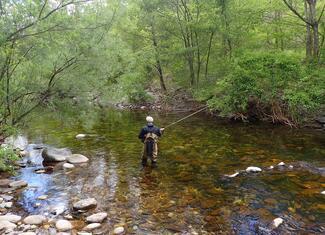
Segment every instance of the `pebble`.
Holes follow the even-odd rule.
[[[5,200],[6,201],[11,201],[13,198],[13,196],[7,195],[1,195],[1,198]]]
[[[272,165],[268,168],[270,169],[274,169],[274,166]]]
[[[123,234],[125,230],[124,227],[116,227],[113,232],[115,234]]]
[[[89,232],[80,231],[82,232],[77,232],[77,235],[92,235],[92,233],[87,233]]]
[[[108,215],[106,214],[108,213],[102,212],[101,213],[97,213],[87,217],[86,220],[87,222],[92,223],[100,223],[105,219],[106,219]]]
[[[77,134],[76,137],[77,139],[81,139],[86,137],[86,134]]]
[[[26,181],[20,180],[22,181],[14,181],[9,184],[9,187],[13,188],[17,188],[26,187],[28,185]]]
[[[71,169],[75,167],[73,164],[68,163],[64,163],[63,166],[63,168],[67,169]]]
[[[321,194],[325,195],[325,191],[322,191]]]
[[[72,229],[73,227],[71,223],[67,220],[58,220],[55,225],[58,231],[67,231]]]
[[[284,166],[286,164],[283,162],[281,162],[277,165],[280,166]]]
[[[46,195],[42,195],[37,198],[39,200],[45,200],[49,197]]]
[[[262,170],[262,169],[258,167],[250,166],[251,167],[247,167],[246,172],[250,173],[253,172],[261,172]]]
[[[288,166],[290,167],[288,168],[293,169],[293,166],[291,165]]]
[[[36,233],[34,232],[22,232],[24,233],[19,233],[19,235],[36,235]]]
[[[0,216],[0,221],[8,221],[12,223],[17,223],[21,220],[21,216],[16,215],[12,214],[8,214]]]
[[[100,227],[101,227],[101,224],[99,223],[92,223],[83,228],[83,230],[87,231],[91,231]]]
[[[276,228],[283,223],[283,219],[281,218],[277,218],[273,220],[273,224],[275,228],[276,226]]]
[[[237,172],[231,175],[226,175],[226,176],[231,178],[235,177],[239,175],[239,172]]]
[[[74,219],[73,218],[73,216],[69,214],[67,215],[65,215],[64,218],[70,220]]]
[[[41,224],[47,220],[46,217],[45,217],[41,215],[31,215],[29,216],[28,216],[22,221],[26,224],[36,225],[40,225]]]

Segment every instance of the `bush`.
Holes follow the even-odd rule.
[[[318,69],[304,67],[299,60],[292,55],[284,54],[253,54],[241,58],[236,62],[235,69],[229,75],[217,82],[216,86],[215,97],[208,101],[208,105],[213,109],[219,110],[224,115],[228,115],[231,113],[240,113],[246,115],[249,111],[249,100],[255,100],[255,106],[258,110],[258,115],[262,118],[270,118],[274,122],[295,122],[301,113],[314,110],[324,104],[324,83],[321,78],[325,72]],[[310,76],[310,69],[313,69],[314,73]]]
[[[15,161],[19,160],[19,158],[15,152],[12,149],[8,148],[0,148],[0,172],[8,172],[12,173],[14,172],[14,168],[13,166],[15,162]]]

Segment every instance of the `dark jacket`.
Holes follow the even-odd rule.
[[[147,124],[146,126],[142,128],[138,136],[138,138],[142,140],[143,143],[145,139],[145,135],[148,133],[153,133],[160,137],[161,135],[161,133],[160,128],[157,127],[152,124]]]

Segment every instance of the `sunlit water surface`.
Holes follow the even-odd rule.
[[[55,147],[65,147],[71,149],[73,153],[81,153],[90,158],[89,163],[79,166],[72,170],[64,170],[58,164],[52,174],[35,174],[34,170],[42,165],[41,150],[35,150],[30,146],[30,159],[34,165],[23,169],[17,177],[28,181],[30,187],[22,192],[19,202],[27,213],[50,213],[54,210],[66,210],[64,214],[71,214],[80,219],[96,211],[104,211],[108,213],[108,218],[97,232],[108,234],[116,224],[123,224],[129,233],[140,234],[167,234],[171,233],[190,234],[293,234],[301,233],[310,234],[320,234],[325,232],[325,195],[320,194],[325,188],[325,136],[323,131],[301,130],[262,125],[229,124],[204,115],[198,115],[167,129],[159,144],[159,165],[157,169],[148,168],[141,170],[140,159],[142,144],[137,138],[138,132],[144,124],[146,112],[136,112],[108,110],[106,111],[73,112],[69,114],[49,113],[39,113],[32,117],[24,131],[30,143],[43,144]],[[84,214],[73,213],[71,208],[72,202],[93,196],[98,202],[97,208]],[[152,113],[158,125],[163,126],[183,116],[187,113],[174,113],[164,114]],[[250,174],[244,173],[234,178],[224,176],[247,168],[249,166],[257,166],[263,169],[262,173]],[[275,230],[272,226],[272,220],[278,217],[284,218],[284,223]],[[79,140],[74,137],[79,133],[91,134],[87,138]],[[37,197],[44,194],[49,196],[47,200],[39,201]],[[276,167],[279,162],[285,162],[286,167]],[[272,165],[276,166],[273,170],[266,169]],[[42,203],[36,208],[35,203]]]

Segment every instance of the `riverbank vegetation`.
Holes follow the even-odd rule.
[[[0,25],[2,33],[0,37],[0,65],[1,99],[0,118],[1,126],[18,125],[32,112],[40,106],[52,108],[64,104],[68,106],[77,103],[84,105],[90,101],[101,106],[118,103],[140,103],[153,102],[158,96],[166,101],[171,96],[181,89],[199,101],[207,103],[211,109],[223,115],[246,120],[254,120],[265,119],[273,122],[294,125],[321,114],[324,109],[325,91],[324,46],[325,36],[324,11],[325,1],[313,0],[298,1],[238,0],[136,0],[132,1],[104,0],[11,1],[0,0]]]

